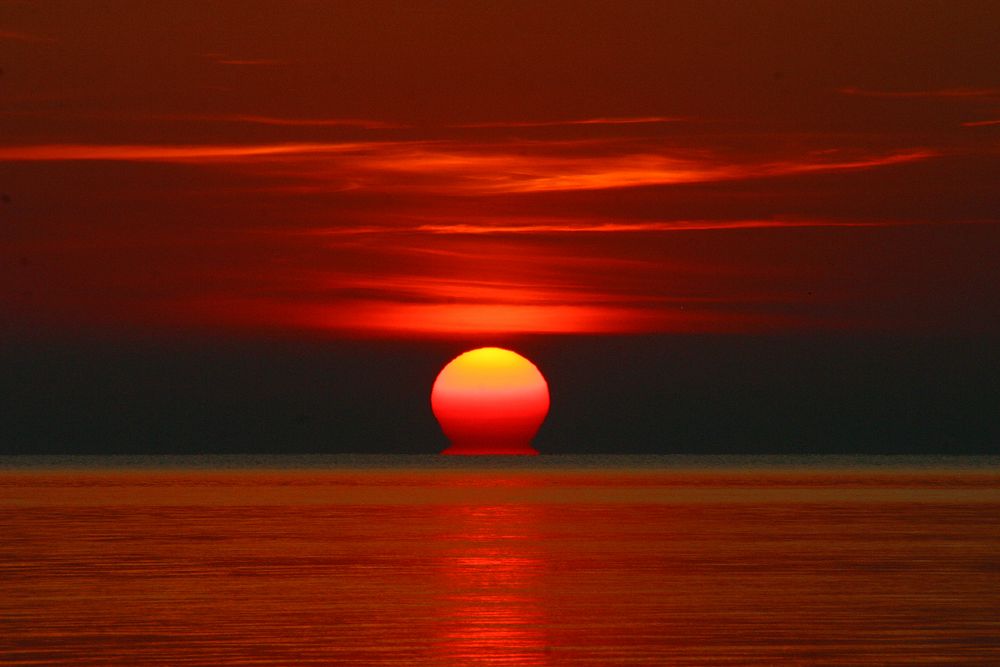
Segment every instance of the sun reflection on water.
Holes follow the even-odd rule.
[[[440,562],[442,612],[440,633],[436,639],[443,663],[455,665],[548,665],[547,641],[544,616],[538,592],[545,561],[537,551],[540,507],[527,505],[441,507],[441,511],[452,514],[453,533],[447,536],[450,546]]]

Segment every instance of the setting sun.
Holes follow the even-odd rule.
[[[548,385],[537,367],[521,355],[501,348],[487,347],[463,353],[446,365],[437,377],[432,389],[431,402],[433,411],[452,446],[445,450],[444,454],[538,454],[530,443],[547,414],[550,405]]]

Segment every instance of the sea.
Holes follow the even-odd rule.
[[[1000,665],[1000,457],[576,456],[501,457],[353,456],[0,457],[0,665],[958,665]]]

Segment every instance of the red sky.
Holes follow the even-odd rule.
[[[0,14],[0,327],[16,330],[65,330],[77,327],[256,329],[378,335],[538,332],[1000,331],[1000,75],[995,2],[836,2],[451,3],[173,2],[5,3]]]

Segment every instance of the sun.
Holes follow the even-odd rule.
[[[532,455],[539,453],[532,447],[532,440],[548,413],[550,402],[547,382],[536,366],[523,356],[509,350],[495,347],[485,347],[463,353],[447,364],[435,379],[431,394],[431,408],[452,445],[442,453],[467,455],[502,454]]]

